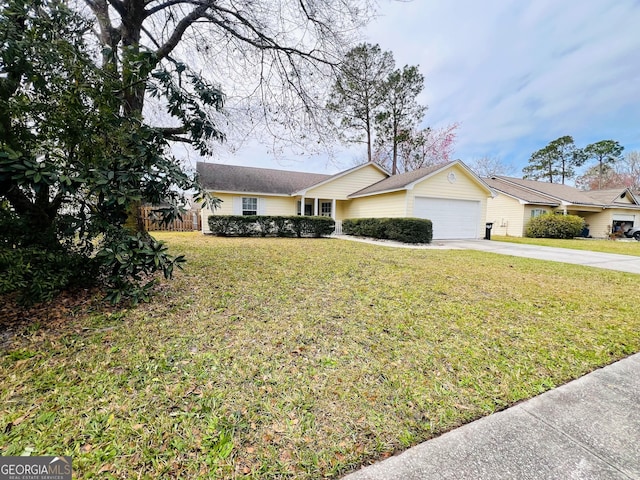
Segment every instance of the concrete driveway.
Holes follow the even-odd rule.
[[[430,245],[415,245],[386,240],[380,240],[342,235],[337,235],[333,238],[380,245],[395,248],[424,249],[449,249],[476,250],[499,254],[574,264],[630,273],[640,274],[640,256],[633,256],[560,248],[483,240],[434,240]],[[636,242],[638,249],[640,253],[640,242]]]
[[[506,255],[567,263],[638,274],[640,274],[640,256],[634,256],[604,253],[581,250],[519,244],[504,242],[481,240],[441,240],[432,242],[437,246],[459,249],[477,250]],[[640,253],[640,242],[637,247]]]

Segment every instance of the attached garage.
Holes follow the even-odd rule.
[[[465,200],[441,198],[415,197],[413,217],[430,219],[433,224],[433,239],[470,239],[478,237],[479,226],[479,222],[482,217],[481,212],[481,201]]]

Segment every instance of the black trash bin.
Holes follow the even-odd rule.
[[[484,239],[489,240],[491,240],[491,231],[493,224],[492,222],[487,222],[486,225],[485,231],[485,235]]]

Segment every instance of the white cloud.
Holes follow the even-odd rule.
[[[640,62],[636,61],[640,43],[640,6],[631,1],[610,3],[596,0],[558,2],[554,1],[519,2],[458,0],[450,2],[389,3],[384,5],[385,13],[370,27],[368,40],[392,51],[399,63],[420,64],[426,79],[426,97],[429,108],[425,124],[436,126],[460,120],[457,154],[462,158],[500,152],[523,167],[532,151],[563,135],[570,135],[587,143],[611,137],[631,149],[640,148],[636,126],[640,119]]]

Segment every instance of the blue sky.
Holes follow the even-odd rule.
[[[484,156],[496,157],[513,166],[518,177],[532,152],[561,136],[571,135],[579,147],[604,139],[618,140],[627,150],[640,150],[640,2],[629,0],[537,0],[530,2],[499,0],[457,0],[447,1],[433,0],[395,1],[381,0],[378,18],[365,31],[365,40],[393,52],[397,66],[418,64],[425,78],[425,89],[418,101],[429,106],[423,126],[440,127],[455,122],[460,123],[454,156],[466,162]],[[324,158],[297,160],[270,157],[264,148],[253,146],[213,161],[259,166],[331,173],[352,166],[359,153],[352,150],[341,151],[333,163]]]

